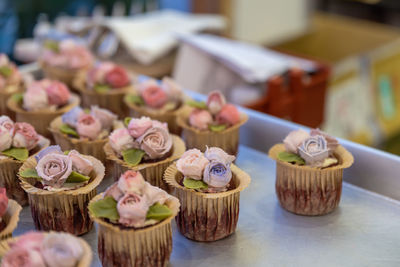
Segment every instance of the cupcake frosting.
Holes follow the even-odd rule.
[[[103,91],[106,90],[122,88],[127,86],[131,83],[130,78],[126,70],[120,66],[114,63],[110,62],[100,62],[92,69],[88,73],[86,79],[87,84],[90,89],[101,90]]]
[[[22,77],[15,64],[9,60],[8,56],[5,54],[1,53],[0,56],[0,90],[8,86],[9,85],[15,85],[19,84],[22,80]]]

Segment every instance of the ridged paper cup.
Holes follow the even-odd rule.
[[[13,98],[10,98],[7,103],[8,108],[13,111],[16,115],[16,122],[27,122],[33,125],[36,131],[40,134],[46,137],[51,138],[51,133],[48,128],[50,124],[56,117],[60,116],[71,109],[80,104],[80,99],[76,94],[71,94],[71,98],[70,103],[60,108],[55,111],[46,110],[34,111],[27,111],[22,108],[21,104],[16,102]]]
[[[179,231],[187,238],[198,241],[215,241],[226,237],[235,232],[236,227],[239,215],[239,208],[240,192],[248,186],[251,180],[249,175],[233,164],[231,166],[233,176],[231,182],[234,182],[234,188],[225,192],[217,193],[204,193],[189,189],[180,184],[184,177],[177,169],[175,162],[166,171],[164,175],[164,179],[171,189],[171,194],[178,198],[181,204],[180,211],[175,219]]]
[[[9,198],[8,203],[8,207],[6,213],[3,215],[2,220],[4,220],[6,224],[6,226],[0,233],[0,240],[3,240],[12,237],[12,233],[17,227],[19,219],[20,211],[21,213],[22,208],[17,202]]]
[[[107,222],[90,214],[92,220],[98,224],[98,254],[103,266],[107,267],[112,266],[167,266],[172,249],[172,236],[171,221],[177,214],[179,210],[179,201],[175,200],[167,200],[166,205],[172,210],[173,215],[154,225],[146,227],[142,229],[124,228],[123,229],[116,225]],[[94,202],[102,198],[102,194],[98,194],[91,202]]]
[[[14,94],[19,92],[21,89],[22,88],[18,85],[10,85],[5,88],[0,90],[0,115],[6,115],[10,117],[10,118],[14,120],[15,118],[15,112],[11,111],[7,106],[7,102],[10,97]]]
[[[72,138],[67,135],[63,133],[59,130],[61,125],[63,124],[61,116],[59,116],[52,121],[50,125],[49,129],[52,134],[56,144],[60,145],[63,151],[70,150],[74,149],[85,155],[89,155],[94,157],[98,159],[105,164],[106,158],[104,150],[104,145],[108,142],[108,138],[97,140],[91,141],[87,140],[83,140],[76,138]]]
[[[37,188],[34,185],[37,179],[33,178],[26,178],[20,177],[22,188],[27,192],[33,220],[37,230],[48,231],[62,231],[77,235],[81,235],[86,233],[92,229],[93,223],[90,219],[88,213],[88,203],[97,193],[96,189],[104,177],[105,168],[100,161],[91,156],[83,156],[92,162],[94,166],[93,170],[90,174],[90,182],[86,185],[77,189],[58,192],[53,192]],[[37,163],[34,157],[30,157],[21,167],[20,172],[30,168],[35,168]]]
[[[172,154],[168,157],[164,159],[157,162],[149,163],[142,163],[138,165],[133,167],[128,164],[121,159],[117,155],[108,143],[104,146],[104,150],[106,154],[107,159],[113,162],[113,172],[112,176],[117,180],[126,170],[131,170],[140,171],[140,172],[147,182],[164,190],[169,191],[168,187],[163,179],[163,175],[165,171],[171,163],[175,160],[179,159],[186,150],[185,144],[181,138],[172,134],[173,142]]]
[[[269,151],[269,156],[276,161],[276,193],[281,206],[285,209],[293,213],[301,215],[323,215],[332,212],[339,204],[341,196],[342,188],[343,169],[350,167],[354,160],[352,155],[343,147],[339,145],[336,149],[334,153],[340,164],[334,166],[322,169],[315,168],[308,166],[300,166],[278,160],[278,153],[285,151],[284,144],[275,144]]]
[[[26,206],[28,203],[28,198],[26,192],[21,188],[19,179],[17,175],[19,170],[23,163],[23,162],[18,160],[7,157],[8,158],[0,159],[0,187],[6,188],[7,197],[15,200],[22,206]],[[49,146],[51,141],[41,136],[41,140],[38,145],[33,151],[32,156],[36,154],[41,150]]]
[[[237,155],[238,151],[239,141],[239,131],[241,126],[248,120],[248,116],[242,112],[240,115],[240,122],[220,132],[213,132],[209,130],[203,131],[197,129],[193,127],[188,124],[188,116],[181,116],[177,118],[177,123],[182,129],[182,137],[188,149],[195,148],[200,149],[203,153],[206,149],[206,146],[211,147],[218,147],[222,149],[226,152],[231,155]]]
[[[92,258],[93,257],[91,248],[85,240],[81,238],[78,238],[83,249],[83,255],[81,259],[77,264],[76,267],[89,267],[91,266]],[[18,236],[14,238],[9,238],[1,241],[0,244],[0,258],[3,258],[7,253],[10,250],[11,244],[18,240]],[[47,234],[49,233],[44,233]]]

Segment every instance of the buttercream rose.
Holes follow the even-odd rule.
[[[226,104],[226,101],[224,96],[221,92],[217,91],[213,91],[208,94],[207,103],[208,109],[211,113],[215,115],[219,113],[224,105]]]
[[[53,154],[48,154],[43,157],[38,163],[36,167],[37,174],[43,179],[44,184],[57,188],[61,188],[72,171],[72,161],[69,157],[65,155],[52,153]]]
[[[203,181],[209,185],[213,187],[223,187],[227,186],[230,181],[232,177],[232,173],[230,168],[229,165],[227,165],[221,162],[215,161],[210,161],[210,163],[205,167],[203,175]]]
[[[148,203],[146,198],[133,193],[128,193],[118,201],[117,208],[120,217],[119,222],[124,225],[130,227],[139,227],[143,226],[145,222],[148,209]]]
[[[113,124],[114,121],[117,120],[117,115],[116,115],[108,110],[106,109],[100,108],[97,106],[92,106],[91,109],[91,115],[99,120],[103,129],[107,129],[108,130],[112,128]]]
[[[148,205],[149,207],[156,203],[163,204],[169,199],[173,197],[168,194],[163,190],[159,188],[148,183],[146,183],[144,187],[143,194],[145,195],[148,202]]]
[[[87,82],[88,86],[92,88],[94,85],[99,84],[105,84],[106,82],[105,77],[108,72],[114,68],[115,64],[111,62],[101,62],[94,68],[90,70],[87,76]]]
[[[35,156],[36,161],[39,162],[45,155],[53,153],[58,154],[63,154],[63,153],[60,146],[58,145],[52,145],[42,150],[37,154]]]
[[[64,83],[57,81],[52,81],[44,88],[47,94],[49,104],[52,105],[61,106],[67,104],[70,98],[70,93],[67,87]]]
[[[208,129],[208,125],[212,123],[213,119],[211,114],[206,110],[196,109],[194,109],[191,113],[189,117],[189,124],[192,126],[201,130],[206,130]]]
[[[6,194],[6,189],[4,188],[0,188],[0,221],[6,212],[8,207],[8,198]]]
[[[77,238],[65,233],[60,233],[54,234],[50,233],[44,238],[41,251],[47,266],[68,267],[72,267],[77,265],[78,261],[82,258],[83,254],[83,250],[82,246]]]
[[[229,104],[225,104],[220,111],[216,116],[216,118],[217,122],[221,124],[234,125],[240,122],[240,115],[238,110],[235,105]]]
[[[132,137],[129,133],[128,129],[124,128],[120,128],[115,130],[110,134],[109,139],[109,143],[113,150],[119,154],[121,154],[122,151],[133,148],[135,147],[135,143]]]
[[[128,129],[129,133],[132,137],[137,138],[143,135],[148,129],[152,127],[153,123],[151,119],[147,117],[141,117],[140,119],[132,118],[130,122],[129,121]]]
[[[2,126],[0,126],[0,152],[8,149],[11,147],[13,140],[11,133],[4,127]]]
[[[177,162],[176,165],[178,170],[186,177],[193,178],[191,179],[201,180],[202,178],[203,172],[206,166],[209,162],[209,161],[200,150],[196,149],[190,149],[185,152]]]
[[[141,91],[141,95],[143,99],[147,106],[154,108],[160,108],[168,101],[168,97],[166,93],[158,84],[148,83]]]
[[[93,169],[93,165],[91,161],[83,157],[79,152],[75,150],[71,150],[68,154],[72,162],[72,170],[73,170],[83,175],[89,175],[90,173]]]
[[[13,135],[14,129],[14,123],[8,116],[4,115],[0,116],[0,126],[4,127],[6,129]]]
[[[112,69],[108,71],[105,77],[107,84],[108,84],[113,88],[121,88],[126,86],[129,85],[130,81],[129,77],[126,71],[122,67],[118,66],[115,65]]]
[[[310,137],[310,135],[305,131],[301,129],[298,130],[294,131],[293,131],[289,133],[283,141],[286,151],[297,154],[299,146],[303,143],[303,141]]]
[[[33,82],[28,86],[27,90],[24,94],[23,99],[23,106],[26,110],[31,111],[39,110],[48,108],[49,104],[48,97],[46,92],[42,87],[40,82]]]
[[[12,247],[12,249],[3,257],[2,262],[2,267],[44,267],[46,266],[43,258],[42,255],[39,250],[29,250],[24,248],[18,247]]]
[[[312,166],[322,162],[329,156],[329,150],[327,146],[327,142],[323,136],[319,135],[315,136],[312,136],[307,139],[303,141],[302,145],[300,146],[298,150],[300,155],[305,161],[307,165],[312,165]]]
[[[143,177],[140,172],[138,172],[131,170],[129,170],[124,173],[121,176],[118,181],[118,188],[123,191],[121,192],[128,193],[135,193],[141,195],[143,189],[145,185],[145,182]]]
[[[170,151],[172,147],[172,138],[169,133],[167,129],[158,127],[151,128],[144,134],[139,138],[137,140],[138,143],[140,143],[140,148],[146,152],[147,156],[151,159],[156,159],[162,157]]]
[[[227,154],[225,151],[220,148],[216,147],[207,147],[206,152],[205,150],[204,156],[210,161],[214,161],[221,162],[227,165],[231,164],[235,159],[236,157],[232,155]]]
[[[43,52],[42,56],[42,60],[51,65],[65,68],[74,69],[85,67],[92,63],[93,58],[90,52],[84,47],[75,43],[75,41],[66,39],[62,41],[57,44],[58,50],[57,52],[47,49]]]
[[[62,115],[62,122],[72,127],[76,128],[76,125],[78,120],[80,116],[84,114],[84,112],[82,108],[78,106],[76,106],[67,112]]]
[[[179,85],[172,79],[168,77],[164,77],[161,82],[161,86],[166,93],[169,99],[173,100],[174,101],[179,101],[182,99],[183,95],[183,91],[180,85]]]
[[[124,196],[124,192],[118,187],[118,183],[115,183],[108,187],[104,193],[104,197],[110,196],[114,198],[117,202],[118,201]]]
[[[337,139],[329,135],[324,132],[323,132],[318,129],[313,129],[310,131],[310,135],[313,136],[320,135],[324,137],[327,142],[327,146],[330,151],[331,152],[335,151],[335,150],[339,145],[339,143]]]
[[[41,249],[41,245],[44,239],[44,235],[42,233],[36,232],[29,232],[19,237],[12,245],[12,247],[18,247],[23,248],[29,250],[39,250]]]
[[[91,115],[89,114],[84,114],[79,117],[79,118],[76,125],[76,129],[78,133],[81,138],[87,138],[91,140],[95,140],[99,135],[102,130],[101,124],[99,120]]]
[[[19,122],[14,124],[14,131],[13,146],[17,148],[26,148],[29,150],[35,148],[39,141],[39,136],[35,130],[33,126],[28,123],[23,122]]]

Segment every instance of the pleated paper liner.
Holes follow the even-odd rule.
[[[26,206],[28,203],[28,198],[26,193],[21,187],[17,175],[20,168],[24,162],[7,157],[0,160],[0,187],[5,187],[8,198],[16,200],[21,206]],[[49,146],[51,141],[41,136],[41,140],[37,146],[33,151],[31,156],[35,155],[41,150]]]
[[[10,97],[14,94],[19,92],[21,89],[19,85],[10,85],[5,88],[1,89],[0,90],[0,115],[6,115],[10,117],[10,118],[14,120],[15,118],[15,112],[11,111],[7,106],[7,102]]]
[[[37,230],[48,231],[62,231],[77,235],[81,235],[91,230],[94,224],[90,219],[88,213],[88,203],[97,194],[96,187],[100,184],[104,177],[105,168],[101,162],[93,157],[84,155],[84,157],[90,160],[94,164],[94,169],[89,175],[91,179],[88,184],[77,189],[58,192],[53,192],[37,188],[34,185],[37,179],[33,178],[26,178],[20,177],[22,188],[27,192],[33,220]],[[21,167],[19,171],[23,171],[29,168],[35,168],[37,163],[34,157],[30,157]]]
[[[224,238],[230,235],[235,231],[239,215],[239,208],[240,192],[248,186],[251,180],[249,175],[233,164],[231,166],[233,176],[231,181],[234,185],[234,188],[225,192],[217,193],[203,193],[190,189],[186,188],[179,183],[184,177],[177,169],[175,162],[166,171],[164,175],[164,179],[171,188],[171,194],[178,198],[181,204],[180,211],[175,219],[179,231],[186,237],[193,240],[210,242]]]
[[[164,182],[163,177],[164,172],[173,161],[178,159],[185,152],[186,148],[184,143],[182,139],[176,135],[172,135],[173,141],[173,148],[172,155],[167,158],[157,162],[151,163],[142,163],[136,166],[132,167],[127,163],[120,159],[108,143],[104,146],[104,150],[106,154],[107,159],[111,160],[114,163],[113,174],[114,179],[119,179],[120,175],[127,170],[131,169],[132,170],[138,171],[142,174],[146,181],[153,185],[161,188],[167,191],[169,191],[167,184]]]
[[[43,135],[48,138],[51,138],[51,133],[48,128],[50,124],[56,117],[60,116],[74,107],[80,105],[80,99],[76,94],[71,94],[71,98],[70,103],[60,108],[55,111],[46,110],[34,111],[27,111],[23,109],[21,103],[17,103],[14,99],[10,98],[7,103],[9,109],[16,113],[16,122],[27,122],[33,125],[35,129],[39,134]]]
[[[222,149],[226,152],[231,155],[237,155],[238,151],[239,141],[239,131],[241,126],[248,120],[248,116],[242,112],[239,117],[241,118],[240,122],[220,132],[213,132],[209,130],[203,131],[197,129],[193,127],[188,124],[188,116],[181,116],[177,118],[177,122],[180,127],[182,127],[182,137],[188,149],[196,148],[204,152],[206,150],[206,146],[211,147],[218,147]]]
[[[82,238],[78,238],[83,249],[83,255],[81,259],[77,264],[76,267],[89,267],[91,266],[92,258],[92,251],[90,247],[87,242],[83,239]],[[3,258],[7,253],[9,251],[12,244],[13,243],[18,240],[18,236],[14,238],[9,238],[1,241],[0,244],[0,258]]]
[[[61,125],[63,124],[61,116],[59,116],[52,121],[50,125],[49,129],[52,134],[56,144],[60,145],[63,150],[70,150],[74,149],[80,152],[81,154],[93,156],[105,164],[106,158],[105,153],[103,147],[108,142],[108,138],[97,140],[91,141],[87,140],[83,140],[76,138],[72,138],[67,135],[63,133],[59,130]]]
[[[167,266],[172,249],[172,236],[171,221],[177,214],[179,210],[179,203],[176,199],[167,201],[166,204],[172,211],[173,215],[157,224],[141,229],[122,229],[116,225],[107,222],[90,214],[92,220],[98,224],[98,254],[103,266]],[[102,194],[99,194],[90,201],[94,202],[102,198]]]
[[[278,160],[278,153],[285,151],[284,144],[275,144],[269,151],[269,156],[276,161],[276,191],[279,202],[283,208],[293,213],[303,215],[323,215],[331,212],[339,205],[342,188],[343,169],[350,167],[354,160],[352,155],[343,146],[338,146],[334,153],[340,164],[323,169],[314,168],[309,166],[301,166],[292,164]]]
[[[2,220],[4,220],[6,224],[6,226],[0,233],[0,240],[3,240],[12,237],[12,233],[17,227],[19,219],[20,211],[21,213],[22,208],[17,202],[11,199],[8,200],[8,205],[6,213],[3,215]]]

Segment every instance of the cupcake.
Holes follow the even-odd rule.
[[[75,82],[75,86],[80,92],[84,108],[85,107],[89,107],[93,105],[98,105],[99,107],[107,109],[115,113],[121,117],[125,117],[127,112],[123,105],[123,98],[128,92],[132,90],[131,79],[124,68],[111,62],[99,62],[88,72],[84,75],[81,75]]]
[[[0,187],[5,187],[7,190],[7,196],[12,199],[16,200],[19,204],[23,206],[28,204],[28,199],[25,192],[21,187],[17,175],[18,170],[27,159],[30,156],[34,155],[43,149],[49,146],[50,141],[37,133],[32,125],[28,123],[22,122],[15,123],[7,116],[0,116]]]
[[[175,83],[171,78],[164,77],[160,84],[154,79],[149,79],[143,82],[141,82],[137,85],[138,89],[137,93],[128,94],[124,99],[125,104],[128,106],[131,117],[137,117],[146,116],[156,120],[168,123],[169,131],[174,134],[179,135],[181,134],[181,129],[177,124],[176,120],[179,115],[184,110],[184,99],[183,92],[180,86]]]
[[[15,64],[9,61],[7,55],[1,53],[0,56],[0,114],[9,116],[14,117],[14,115],[7,107],[7,102],[8,98],[12,96],[12,94],[16,93],[21,90],[22,82],[22,77]]]
[[[2,258],[2,262],[1,266],[10,267],[44,267],[48,266],[69,267],[91,267],[92,252],[88,244],[82,239],[66,233],[58,233],[52,232],[48,233],[44,232],[28,232],[21,236],[4,240],[0,242],[0,257]]]
[[[78,44],[72,40],[69,39],[60,41],[48,40],[44,42],[43,51],[39,60],[39,63],[46,77],[50,79],[58,80],[66,84],[71,87],[73,86],[73,82],[81,73],[85,73],[93,64],[94,58],[88,49],[83,46]]]
[[[171,188],[171,194],[177,197],[181,204],[180,212],[176,218],[176,223],[179,230],[184,236],[190,239],[198,241],[215,241],[226,237],[230,235],[235,231],[239,215],[239,206],[240,192],[250,184],[250,176],[232,164],[236,156],[229,155],[221,149],[216,147],[207,148],[204,154],[199,149],[191,149],[185,152],[179,160],[171,165],[166,171],[164,175],[165,180]]]
[[[32,215],[35,226],[37,230],[43,230],[47,231],[51,230],[68,232],[72,234],[79,235],[86,233],[92,229],[93,223],[88,216],[87,206],[89,202],[96,194],[96,188],[103,179],[105,170],[103,164],[98,160],[90,156],[82,155],[75,150],[63,153],[59,146],[51,146],[30,158],[21,167],[19,173],[22,188],[27,192]]]
[[[23,121],[30,122],[35,128],[37,132],[47,137],[51,137],[51,134],[48,128],[52,120],[73,108],[74,107],[79,105],[80,101],[79,97],[77,95],[71,94],[67,86],[61,82],[53,80],[44,79],[42,80],[33,82],[27,86],[26,92],[21,95],[16,95],[8,100],[7,105],[9,109],[16,113],[16,121]]]
[[[90,110],[85,111],[78,106],[53,120],[50,125],[50,130],[56,143],[64,150],[70,150],[74,149],[84,154],[93,156],[104,163],[106,159],[103,147],[107,142],[109,132],[123,122],[117,121],[117,115],[105,109],[100,108],[96,106],[92,106]]]
[[[188,148],[197,148],[204,152],[207,146],[219,147],[228,153],[233,155],[237,155],[239,143],[239,129],[248,119],[247,115],[239,112],[235,106],[231,104],[227,104],[223,95],[217,91],[209,93],[206,103],[202,102],[190,101],[186,103],[193,107],[192,111],[188,114],[178,117],[177,122],[180,127],[182,127],[182,136]]]
[[[162,178],[164,171],[172,162],[180,157],[185,152],[185,145],[181,138],[168,132],[168,128],[167,124],[145,117],[139,118],[129,118],[125,119],[125,127],[115,130],[110,134],[108,142],[104,148],[107,159],[113,162],[114,168],[113,177],[119,177],[124,172],[129,169],[140,171],[147,181],[152,184],[166,190],[166,185]]]
[[[139,172],[129,170],[122,174],[118,181],[113,184],[103,193],[93,198],[89,204],[89,213],[91,217],[98,225],[98,254],[103,266],[167,266],[172,249],[172,237],[171,220],[177,215],[179,208],[179,200],[157,187],[150,185]]]
[[[0,188],[0,240],[12,237],[12,232],[16,229],[19,219],[19,215],[22,208],[16,201],[12,200],[7,197],[5,188]]]
[[[269,156],[276,161],[276,193],[281,206],[285,209],[293,213],[303,215],[323,215],[332,212],[339,204],[342,188],[343,169],[350,167],[353,162],[353,156],[344,148],[340,145],[336,139],[317,129],[314,129],[309,133],[303,130],[298,130],[290,132],[288,136],[283,140],[283,144],[275,144],[269,151]]]

